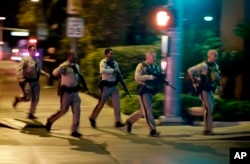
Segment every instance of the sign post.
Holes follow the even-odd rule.
[[[77,59],[77,38],[79,38],[83,37],[83,31],[84,23],[84,19],[79,17],[80,14],[82,10],[82,1],[80,0],[68,0],[67,3],[67,13],[69,16],[67,19],[67,26],[66,33],[67,37],[71,38],[71,50],[72,52],[75,56]]]

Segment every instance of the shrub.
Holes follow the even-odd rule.
[[[216,99],[215,107],[214,112],[214,120],[219,121],[249,121],[250,119],[250,101],[240,101],[236,100]]]
[[[213,117],[214,121],[250,121],[250,101],[242,101],[225,99],[215,98],[215,103]],[[182,107],[181,112],[183,117],[185,118],[187,115],[187,109],[190,107],[196,106],[200,106],[202,105],[201,101],[198,97],[186,94],[184,95],[182,95]]]

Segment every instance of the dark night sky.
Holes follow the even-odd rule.
[[[2,16],[6,17],[6,20],[4,22],[4,26],[9,27],[17,27],[16,15],[18,11],[18,2],[21,0],[0,0],[0,16]]]
[[[195,17],[198,17],[206,13],[208,14],[213,13],[213,17],[214,16],[218,18],[220,14],[218,12],[220,7],[221,6],[217,4],[222,0],[216,0],[216,3],[211,3],[215,1],[213,0],[186,0],[184,4],[184,10],[186,11],[185,14],[189,15],[193,18],[191,19],[199,19]],[[17,12],[18,14],[19,2],[22,0],[0,0],[0,16],[2,16],[6,17],[6,20],[3,21],[3,26],[6,27],[18,28],[16,16]],[[8,31],[4,30],[4,41],[6,41],[10,39],[10,31]],[[218,20],[214,20],[218,23],[220,21]]]
[[[3,21],[3,26],[5,27],[18,28],[16,16],[17,12],[18,14],[18,9],[20,0],[0,0],[0,16],[2,17],[6,17],[6,20]],[[3,40],[6,42],[10,42],[8,41],[13,40],[14,43],[17,38],[14,38],[10,36],[10,31],[8,30],[3,30]]]

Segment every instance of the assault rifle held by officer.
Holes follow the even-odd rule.
[[[119,81],[122,86],[124,90],[129,96],[131,99],[131,95],[124,81],[120,72],[118,70],[116,76],[117,79],[116,79],[118,83]],[[109,60],[108,62],[107,60],[107,66],[108,64],[111,68],[115,68],[113,60]]]
[[[165,84],[169,86],[173,89],[175,90],[176,88],[163,78],[165,77],[160,74],[156,74],[154,73],[149,69],[148,68],[147,72],[152,75],[156,77],[156,79],[160,81],[160,82]]]

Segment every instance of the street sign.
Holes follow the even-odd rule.
[[[46,40],[48,35],[48,28],[46,23],[38,23],[37,26],[37,36],[38,40]]]
[[[67,20],[67,28],[66,33],[67,37],[74,38],[79,38],[83,36],[84,20],[83,18],[73,17],[68,17]]]

